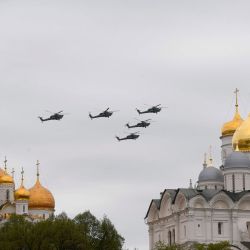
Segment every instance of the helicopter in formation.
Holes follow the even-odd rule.
[[[136,109],[139,114],[141,115],[142,114],[151,113],[155,113],[156,114],[161,111],[163,107],[161,107],[161,104],[157,104],[159,105],[153,106],[150,108],[144,111],[142,111],[138,109]]]
[[[138,133],[140,132],[136,132],[132,133],[126,136],[127,137],[119,138],[117,135],[116,138],[118,141],[127,140],[134,140],[138,139],[140,135]]]
[[[44,118],[40,116],[38,117],[41,121],[42,122],[48,121],[51,120],[61,120],[64,116],[65,115],[61,113],[64,111],[60,111],[56,113],[55,113],[49,117],[48,118]]]
[[[149,126],[151,123],[148,121],[151,121],[151,119],[149,119],[141,121],[134,125],[129,125],[129,123],[126,124],[126,125],[129,129],[132,128],[136,128],[141,127],[145,128]]]
[[[109,111],[109,108],[106,109],[106,110],[102,112],[97,115],[93,115],[90,113],[89,112],[89,117],[92,119],[106,117],[104,118],[109,118],[114,112],[118,112],[116,111]]]

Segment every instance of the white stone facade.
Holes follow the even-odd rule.
[[[222,165],[220,169],[205,165],[199,176],[197,188],[192,188],[166,189],[161,195],[159,199],[152,200],[146,215],[145,219],[148,226],[149,238],[149,250],[153,250],[156,243],[160,241],[169,245],[178,244],[185,246],[189,246],[196,242],[203,243],[214,243],[222,241],[227,241],[243,250],[249,249],[244,246],[244,242],[250,242],[250,160],[249,153],[234,152],[232,148],[232,136],[221,137],[222,143]]]

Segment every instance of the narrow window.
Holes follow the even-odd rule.
[[[245,192],[245,174],[243,174],[243,189]]]
[[[25,205],[23,205],[23,213],[25,213]]]
[[[9,197],[10,199],[9,195],[10,196],[9,194],[9,190],[6,190],[6,200],[9,201]]]
[[[173,244],[175,244],[175,230],[174,228],[172,232],[173,236]]]
[[[170,230],[168,233],[168,242],[170,246],[172,245],[171,232]]]
[[[184,236],[186,236],[186,226],[184,226]]]
[[[232,180],[233,192],[235,192],[235,175],[233,174],[232,176]]]
[[[217,190],[217,185],[215,185],[215,190]]]
[[[218,225],[218,235],[221,235],[222,233],[222,222],[219,222]]]
[[[45,214],[43,214],[43,219],[45,219]]]
[[[207,186],[205,186],[205,189],[207,189]]]

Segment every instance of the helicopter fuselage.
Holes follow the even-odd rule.
[[[95,116],[91,115],[91,113],[89,113],[89,117],[92,119],[104,117],[109,118],[113,113],[114,112],[105,111]]]
[[[139,123],[138,123],[135,125],[129,125],[129,123],[128,123],[125,125],[129,128],[134,128],[141,127],[145,128],[149,126],[151,124],[148,122],[143,121]]]

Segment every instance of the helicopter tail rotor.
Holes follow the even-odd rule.
[[[114,137],[120,142],[122,140],[117,136]]]
[[[89,113],[89,117],[90,117],[92,121],[93,117],[91,114],[92,113]]]
[[[142,114],[142,112],[138,109],[136,107],[136,112],[137,110],[138,114]]]
[[[42,123],[44,120],[43,118],[39,116],[38,118],[41,120]]]
[[[128,123],[124,125],[128,128],[130,128],[130,127],[129,123]]]

